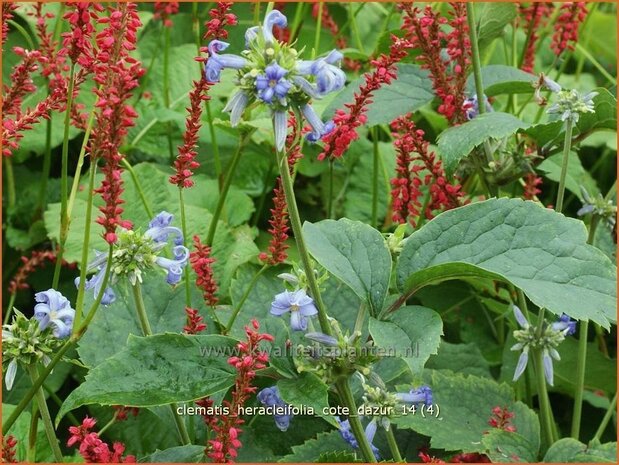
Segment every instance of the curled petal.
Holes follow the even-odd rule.
[[[313,341],[321,343],[328,346],[338,346],[338,341],[335,337],[327,335],[323,333],[317,332],[305,333],[305,338],[309,339]]]
[[[549,385],[553,387],[553,364],[552,359],[550,355],[547,350],[543,350],[543,359],[544,375]]]
[[[168,271],[167,280],[168,284],[174,285],[178,283],[182,276],[183,270],[187,263],[189,256],[189,250],[183,246],[176,246],[174,249],[174,259],[170,259],[163,257],[156,257],[155,263],[166,270]]]
[[[292,76],[292,82],[300,89],[306,94],[312,98],[318,99],[322,97],[322,95],[314,84],[312,84],[306,79],[300,76]]]
[[[255,26],[248,28],[245,33],[245,44],[246,48],[249,48],[250,44],[255,40],[258,34],[259,28],[260,30],[259,26]]]
[[[367,439],[370,444],[372,443],[377,430],[377,423],[376,419],[373,419],[366,427],[365,431],[365,435]]]
[[[273,27],[276,26],[283,28],[287,26],[287,18],[279,10],[273,10],[268,13],[265,19],[263,26],[263,36],[266,43],[272,43],[276,40],[273,34]]]

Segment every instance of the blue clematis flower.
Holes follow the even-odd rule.
[[[249,96],[246,91],[241,90],[234,94],[228,101],[226,105],[223,110],[225,112],[230,112],[230,121],[232,127],[236,127],[249,103]]]
[[[229,43],[217,40],[214,40],[209,43],[208,48],[209,56],[205,65],[205,77],[208,82],[219,82],[221,71],[226,68],[235,69],[241,69],[248,65],[248,61],[244,58],[240,56],[231,54],[226,54],[220,55],[219,52],[223,51],[229,47]]]
[[[306,331],[308,318],[318,313],[312,298],[308,296],[304,289],[300,289],[293,292],[285,291],[277,295],[272,303],[270,311],[272,315],[280,316],[287,312],[291,312],[290,321],[291,328],[295,331]]]
[[[433,397],[432,390],[429,386],[425,385],[415,389],[411,389],[408,393],[396,393],[395,396],[397,400],[404,403],[417,404],[421,403],[429,407],[433,404]]]
[[[286,407],[287,405],[280,396],[278,388],[275,386],[266,388],[260,391],[257,396],[258,400],[266,407]],[[274,419],[277,427],[282,431],[286,431],[288,428],[293,415],[291,414],[280,414],[274,413]]]
[[[305,104],[300,108],[303,115],[310,125],[312,129],[311,133],[307,134],[306,139],[310,142],[316,142],[328,134],[335,129],[335,124],[331,120],[324,124],[313,109],[311,105]]]
[[[339,431],[344,441],[348,443],[353,449],[358,449],[359,445],[351,429],[350,424],[348,419],[342,421],[339,416],[336,416],[339,426]],[[366,428],[365,433],[366,437],[370,443],[370,446],[377,460],[380,460],[380,456],[378,448],[373,445],[373,439],[376,432],[377,425],[374,419]]]
[[[170,235],[174,235],[174,241],[175,245],[182,245],[184,241],[182,232],[179,228],[170,226],[173,219],[173,215],[165,211],[161,211],[149,224],[149,228],[145,233],[145,235],[152,238],[155,243],[166,243]]]
[[[68,337],[71,333],[75,314],[75,310],[71,308],[70,302],[59,292],[53,289],[42,292],[35,293],[35,299],[37,303],[34,308],[34,317],[39,323],[39,327],[41,332],[50,326],[53,326],[53,335],[59,339]]]
[[[86,290],[93,290],[95,300],[100,293],[106,271],[107,255],[101,252],[95,250],[95,260],[88,266],[88,270],[96,270],[96,274],[89,279],[87,279],[84,288]],[[116,299],[115,291],[109,286],[105,288],[105,289],[100,303],[105,306],[112,304]],[[76,277],[74,281],[76,287],[79,287],[80,281],[80,277]]]
[[[173,248],[174,259],[165,258],[160,256],[155,259],[155,263],[159,266],[167,270],[167,283],[173,285],[178,284],[182,276],[184,268],[187,264],[189,256],[189,250],[185,247],[181,245],[178,245]]]
[[[283,28],[287,26],[287,18],[280,11],[276,10],[272,10],[266,15],[262,30],[264,39],[267,44],[270,44],[276,41],[276,40],[273,34],[273,30],[274,26],[279,26],[277,27]]]
[[[462,106],[465,111],[465,113],[467,120],[471,120],[479,115],[479,108],[478,99],[476,93],[474,95],[465,99]],[[493,109],[488,100],[484,94],[485,112],[492,112]]]
[[[265,68],[265,74],[258,75],[255,80],[256,88],[258,91],[258,97],[264,102],[269,104],[273,103],[273,98],[280,100],[284,99],[292,86],[292,83],[285,78],[289,71],[279,66],[275,61]]]
[[[298,61],[296,68],[298,73],[304,75],[310,75],[315,76],[317,88],[318,92],[323,95],[335,91],[339,90],[344,87],[346,80],[346,75],[339,67],[334,65],[340,63],[344,57],[338,50],[333,50],[326,56],[310,61]]]
[[[565,335],[571,335],[575,334],[576,330],[576,321],[571,319],[568,314],[563,313],[558,321],[551,324],[552,329],[556,331],[565,331]]]

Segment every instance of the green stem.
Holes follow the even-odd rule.
[[[293,182],[290,173],[287,158],[284,151],[277,151],[278,165],[283,187],[290,220],[298,250],[308,283],[310,291],[318,309],[318,316],[322,332],[328,335],[332,335],[332,331],[320,292],[312,264],[304,239],[302,229],[302,225],[294,192]]]
[[[389,447],[392,454],[392,457],[395,462],[402,462],[404,461],[400,453],[393,431],[393,425],[389,425],[389,427],[386,431],[386,435]]]
[[[132,287],[135,305],[136,305],[136,310],[144,336],[152,336],[153,334],[148,318],[142,295],[140,283],[135,282]],[[174,419],[183,445],[187,445],[191,443],[185,424],[177,412],[177,407],[175,403],[171,403],[170,408]]]
[[[612,417],[613,414],[616,413],[617,399],[617,394],[616,392],[598,428],[592,441],[592,442],[596,441],[600,441],[600,439]]]
[[[589,60],[594,66],[604,77],[609,82],[614,86],[617,86],[617,81],[598,61],[584,46],[577,42],[576,43],[576,50]]]
[[[142,188],[141,184],[137,175],[131,164],[123,156],[121,163],[126,170],[129,173],[133,183],[137,191],[145,211],[150,218],[154,218],[154,213]]]
[[[348,5],[350,18],[349,18],[351,30],[358,50],[365,54],[365,52],[356,20],[356,14],[353,7],[356,4],[353,2],[349,2]]]
[[[243,135],[228,167],[226,175],[219,196],[218,201],[209,226],[206,241],[206,245],[210,247],[213,243],[217,227],[218,222],[222,212],[228,192],[244,147],[252,133],[248,133]]]
[[[5,435],[22,412],[27,406],[38,390],[55,367],[62,359],[67,351],[74,347],[83,335],[94,317],[102,299],[109,280],[112,254],[112,246],[110,246],[108,252],[108,259],[101,289],[95,301],[88,312],[87,316],[79,330],[73,334],[57,352],[49,364],[45,366],[39,376],[24,396],[17,405],[7,420],[2,423],[2,431]]]
[[[268,267],[268,265],[263,265],[261,269],[257,271],[252,279],[240,300],[234,309],[230,319],[226,326],[224,334],[228,334],[231,330],[234,323],[243,305],[249,296],[249,295],[256,284],[259,278]]]
[[[552,419],[548,394],[543,368],[542,351],[537,349],[536,349],[531,352],[533,352],[538,394],[538,398],[540,407],[540,412],[542,432],[545,438],[547,447],[550,447],[554,441]]]
[[[573,127],[573,122],[571,118],[568,118],[566,122],[562,164],[556,205],[555,209],[558,213],[562,212],[564,199],[566,178],[571,147]]]
[[[51,169],[51,138],[52,134],[51,115],[51,111],[48,115],[48,119],[46,123],[46,132],[45,151],[43,157],[43,165],[42,169],[38,203],[39,209],[40,212],[44,212],[46,207],[47,191],[47,185]]]
[[[16,194],[14,174],[12,163],[12,159],[9,157],[3,157],[5,164],[5,174],[7,190],[8,207],[10,211],[15,207],[16,201]]]
[[[329,163],[328,182],[327,205],[326,213],[328,219],[333,219],[333,207],[334,201],[333,197],[334,193],[334,160],[330,158]]]
[[[10,295],[9,302],[4,316],[3,323],[4,324],[8,324],[11,313],[12,315],[13,308],[16,298],[16,292]]]
[[[184,198],[183,187],[179,187],[179,198],[181,217],[181,227],[184,243],[187,247],[188,240],[187,235],[186,216]],[[185,279],[185,303],[187,307],[191,307],[191,298],[190,275],[190,267],[186,266],[184,270]]]
[[[169,76],[169,61],[170,39],[170,27],[165,26],[162,22],[162,26],[164,30],[163,68],[163,92],[164,104],[166,108],[170,108]],[[172,129],[170,122],[166,123],[169,156],[171,163],[175,158],[175,152],[173,144],[171,131]]]
[[[68,206],[68,149],[70,125],[71,121],[70,119],[73,97],[75,69],[75,63],[72,62],[69,77],[69,82],[67,94],[67,101],[65,113],[64,130],[62,150],[61,169],[61,203],[60,224],[59,245],[53,279],[52,288],[57,288],[59,281],[63,254],[69,227]]]
[[[478,113],[481,114],[485,113],[485,106],[484,91],[481,72],[480,52],[479,51],[477,33],[477,27],[475,18],[474,7],[472,3],[467,2],[466,6],[467,10],[467,17],[471,47],[473,69],[475,86],[478,103]]]
[[[357,441],[365,462],[370,463],[375,463],[377,462],[376,458],[366,437],[358,415],[355,401],[347,379],[343,379],[335,383],[343,404],[350,410],[349,422],[352,431]]]
[[[27,454],[26,459],[27,463],[34,463],[36,459],[37,434],[38,432],[38,404],[34,402],[31,409],[31,418],[28,441]]]
[[[112,418],[98,431],[98,435],[101,436],[104,434],[107,429],[113,425],[116,421],[118,412],[115,412]]]
[[[316,28],[314,40],[314,48],[312,52],[312,59],[314,59],[318,54],[320,43],[321,34],[322,26],[322,20],[324,4],[321,0],[318,4],[318,9],[316,21]]]
[[[63,457],[51,418],[43,391],[39,386],[36,392],[36,398],[39,410],[45,429],[46,434],[54,456],[57,463],[63,463]],[[33,384],[37,381],[38,376],[36,367],[33,363],[26,366]]]
[[[306,3],[297,3],[296,6],[297,6],[292,24],[291,31],[291,39],[292,41],[296,40],[299,30],[301,26],[306,7]]]
[[[378,199],[379,177],[379,165],[380,155],[378,141],[378,133],[377,128],[372,128],[373,144],[373,161],[372,184],[372,194],[371,217],[371,223],[372,227],[377,228],[378,226]]]

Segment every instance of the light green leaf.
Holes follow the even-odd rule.
[[[306,372],[302,372],[297,378],[287,379],[280,379],[277,383],[281,397],[286,403],[299,407],[307,406],[313,408],[315,415],[323,417],[327,419],[323,414],[323,410],[329,406],[328,399],[328,386],[314,374]],[[329,421],[335,425],[338,425],[333,418],[329,417]]]
[[[437,150],[442,159],[447,173],[452,174],[456,169],[460,161],[471,153],[473,149],[489,139],[499,139],[513,134],[519,130],[528,127],[527,123],[508,113],[499,112],[483,113],[468,122],[447,129],[439,136]]]
[[[194,336],[168,333],[146,337],[130,336],[126,348],[91,370],[83,383],[76,388],[65,400],[56,419],[57,423],[69,411],[83,405],[93,404],[147,407],[199,399],[227,389],[234,383],[235,371],[226,361],[238,341],[234,339],[218,335]]]
[[[371,318],[369,325],[369,330],[376,346],[395,356],[402,357],[406,362],[415,376],[420,377],[426,362],[431,355],[437,353],[443,332],[442,322],[440,316],[432,310],[421,306],[407,306],[399,309],[391,315],[388,321],[381,321]]]
[[[470,374],[482,377],[490,378],[491,376],[488,363],[483,356],[477,344],[473,343],[463,344],[454,344],[443,341],[440,345],[437,355],[430,357],[426,364],[426,368],[437,370],[449,370],[455,373]]]
[[[205,447],[201,445],[191,445],[173,447],[168,449],[155,451],[154,453],[146,457],[142,461],[148,463],[195,463],[200,462],[204,455]]]
[[[587,232],[582,221],[569,218],[529,201],[501,198],[476,203],[445,212],[425,225],[406,239],[397,268],[398,287],[409,294],[431,283],[473,276],[482,276],[507,281],[522,289],[533,303],[558,315],[566,313],[577,319],[594,321],[607,329],[616,319],[616,268],[600,250],[587,244]]]
[[[563,438],[553,444],[548,450],[543,460],[544,462],[555,463],[616,463],[617,451],[617,443],[615,442],[590,447],[572,438]]]
[[[533,93],[534,89],[533,84],[539,79],[534,75],[513,67],[504,65],[488,65],[481,68],[482,81],[485,95],[490,97],[502,94],[525,93]],[[469,95],[474,95],[476,91],[474,79],[474,75],[471,73],[467,79],[466,86]]]
[[[309,251],[317,261],[333,275],[346,284],[362,299],[369,304],[374,314],[378,314],[381,309],[388,290],[391,270],[391,255],[381,234],[370,226],[363,223],[344,218],[337,221],[331,220],[325,220],[314,224],[307,222],[303,225],[303,230]]]
[[[485,2],[475,4],[475,15],[477,20],[478,36],[478,40],[480,43],[480,48],[487,46],[492,40],[503,35],[504,29],[507,24],[511,23],[516,16],[516,5],[512,3],[501,3]]]
[[[571,151],[569,155],[567,174],[565,181],[565,187],[582,201],[583,200],[580,186],[584,186],[592,196],[598,195],[599,191],[596,181],[582,165],[579,157],[577,153]],[[544,160],[537,168],[545,174],[546,178],[559,183],[563,160],[563,154],[556,154]]]
[[[491,430],[483,436],[482,443],[486,447],[485,454],[490,458],[492,462],[511,463],[533,463],[537,461],[537,452],[528,440],[522,436],[517,432],[509,432],[496,428]]]
[[[11,435],[17,440],[17,444],[15,448],[17,462],[25,462],[27,457],[27,452],[29,440],[29,434],[31,419],[31,414],[28,410],[24,410],[20,415],[8,431],[6,431],[5,437]],[[54,462],[54,457],[46,435],[43,423],[39,421],[37,426],[36,441],[37,446],[35,458],[37,462]],[[4,423],[13,412],[16,406],[6,403],[2,403],[2,419]]]
[[[292,453],[281,458],[279,462],[309,463],[317,460],[321,454],[341,450],[349,450],[350,448],[343,440],[339,431],[334,430],[329,432],[321,433],[315,438],[307,440],[303,445],[292,446]]]
[[[431,102],[434,97],[431,81],[428,76],[428,72],[413,64],[397,64],[398,78],[387,85],[374,92],[373,103],[368,106],[367,117],[367,126],[373,126],[379,124],[387,124],[399,116],[412,112]],[[327,119],[332,117],[336,109],[344,108],[344,104],[352,102],[355,94],[365,82],[365,78],[362,76],[346,86],[343,90],[338,93],[324,112],[322,117]]]

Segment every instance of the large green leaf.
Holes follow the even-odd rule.
[[[57,422],[69,411],[83,405],[92,404],[147,407],[199,399],[227,389],[234,383],[235,371],[226,361],[238,341],[234,339],[218,335],[194,336],[168,333],[146,337],[130,336],[126,348],[91,370],[83,383],[76,388],[64,401],[57,418]]]
[[[559,463],[563,462],[576,463],[616,463],[617,459],[617,443],[608,443],[589,447],[573,438],[563,438],[553,444],[547,451],[543,461],[551,463]]]
[[[485,454],[490,458],[492,462],[500,462],[505,463],[516,462],[533,463],[537,461],[537,453],[527,439],[516,432],[509,432],[499,429],[493,429],[483,436],[482,443],[486,447]]]
[[[446,172],[451,175],[456,169],[460,161],[471,153],[473,149],[489,139],[499,139],[513,134],[519,130],[528,127],[528,124],[522,121],[515,116],[508,113],[499,112],[483,113],[463,124],[449,128],[439,135],[437,150],[443,161]]]
[[[536,76],[511,66],[494,64],[485,66],[481,68],[482,79],[485,96],[490,97],[502,94],[525,93],[533,93],[534,89],[533,84],[538,80]],[[466,87],[469,95],[474,95],[476,91],[473,73],[467,78]]]
[[[433,389],[434,415],[421,415],[419,411],[402,415],[394,419],[394,423],[400,428],[408,428],[431,437],[430,447],[444,449],[452,451],[459,450],[466,452],[484,452],[484,447],[481,441],[485,433],[490,429],[488,422],[492,415],[492,409],[497,406],[506,407],[513,412],[517,404],[519,409],[527,409],[523,404],[515,402],[513,390],[506,384],[498,384],[493,380],[471,376],[455,375],[434,371],[425,376],[425,382]],[[526,432],[535,430],[528,423],[537,419],[528,415],[520,415],[512,419],[517,432],[521,429]],[[438,417],[436,414],[438,405]]]
[[[150,463],[192,463],[201,462],[201,460],[204,456],[205,447],[200,445],[194,445],[190,444],[185,446],[178,446],[163,450],[157,450],[152,454],[144,458],[143,462]]]
[[[351,449],[342,438],[341,434],[336,430],[331,431],[319,434],[316,438],[310,439],[303,444],[292,447],[292,453],[281,458],[278,462],[287,462],[304,463],[315,462],[322,453],[330,453],[336,451],[348,451]]]
[[[278,380],[277,384],[281,397],[286,403],[299,407],[312,407],[316,416],[323,416],[323,410],[329,406],[328,401],[328,386],[315,375],[311,373],[303,372],[296,378]],[[335,422],[335,420],[330,421]]]
[[[367,117],[367,125],[387,124],[399,116],[412,112],[431,102],[434,97],[431,81],[428,76],[428,72],[413,64],[397,64],[398,76],[391,84],[382,87],[374,93],[373,102],[368,106]],[[365,78],[362,76],[349,84],[337,94],[323,114],[324,118],[331,118],[337,109],[342,109],[346,103],[354,101],[354,95],[365,82]]]
[[[517,13],[515,4],[511,3],[506,3],[484,2],[475,4],[475,15],[477,20],[478,38],[481,47],[487,46],[492,40],[503,35],[503,32],[506,25],[511,23]]]
[[[5,436],[11,435],[17,440],[17,444],[15,448],[16,458],[18,462],[25,462],[27,453],[29,439],[29,434],[31,419],[31,413],[27,410],[22,412],[10,429],[6,432]],[[36,440],[37,445],[35,458],[37,462],[54,462],[54,457],[46,435],[43,423],[40,420],[37,425]],[[2,420],[5,421],[14,412],[15,405],[4,403],[2,405]]]
[[[397,266],[397,278],[400,289],[409,294],[426,285],[446,280],[475,276],[485,276],[510,282],[521,289],[536,305],[546,308],[556,315],[566,313],[577,319],[593,321],[607,328],[616,320],[616,268],[600,250],[587,244],[587,232],[582,221],[569,218],[530,201],[502,198],[475,203],[443,213],[407,238]]]
[[[370,226],[363,223],[344,218],[337,221],[333,220],[325,220],[314,224],[307,222],[303,225],[303,229],[309,251],[319,263],[337,278],[346,284],[362,299],[368,303],[375,315],[381,310],[388,289],[391,271],[391,256],[382,235]]]
[[[432,354],[436,354],[443,334],[443,328],[440,316],[432,310],[421,306],[408,306],[399,309],[391,315],[389,321],[381,321],[371,318],[369,325],[369,331],[377,347],[385,350],[387,354],[400,357],[406,361],[414,375],[420,377],[425,363]]]
[[[565,181],[565,187],[582,201],[582,193],[580,186],[586,187],[588,193],[594,196],[600,192],[594,179],[582,165],[579,157],[577,153],[570,151],[568,162],[567,173]],[[546,178],[559,183],[563,159],[563,154],[555,154],[542,162],[537,168],[544,173]]]
[[[474,343],[462,344],[454,344],[443,341],[438,350],[438,354],[429,358],[426,365],[427,368],[438,370],[449,370],[456,373],[471,374],[482,377],[490,378],[489,364],[483,356],[478,346]]]

